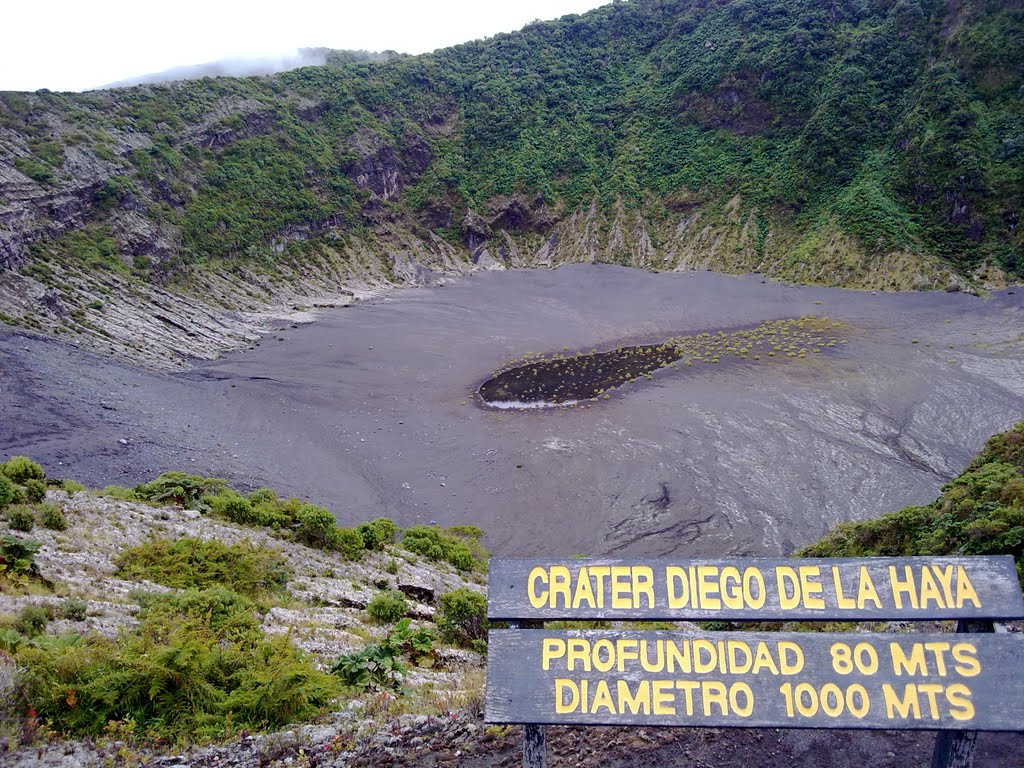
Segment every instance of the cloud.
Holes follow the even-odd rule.
[[[99,86],[95,89],[119,88],[142,84],[150,84],[207,77],[240,77],[258,75],[266,75],[307,66],[323,66],[327,61],[331,49],[323,48],[303,48],[276,55],[229,58],[202,64],[175,67],[164,71],[133,77]]]

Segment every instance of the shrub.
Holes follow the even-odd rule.
[[[134,496],[141,500],[159,503],[171,503],[186,507],[195,507],[203,496],[216,494],[226,487],[225,480],[192,475],[180,472],[165,472],[150,482],[136,486],[133,491]]]
[[[44,608],[40,606],[30,605],[25,605],[19,613],[15,628],[24,635],[28,637],[34,637],[44,633],[50,617],[48,611]]]
[[[396,590],[389,590],[378,593],[367,605],[367,613],[371,620],[380,623],[394,623],[403,617],[408,609],[408,603],[404,595]]]
[[[356,560],[360,559],[365,551],[365,546],[363,537],[357,529],[345,528],[337,528],[335,534],[334,548],[338,550],[345,558],[352,560]]]
[[[14,482],[20,484],[24,484],[27,480],[32,479],[43,481],[45,478],[45,474],[41,466],[27,457],[23,456],[14,456],[1,466],[0,464],[0,471]]]
[[[108,485],[98,492],[98,496],[124,501],[135,501],[139,500],[133,489],[117,485]]]
[[[0,507],[16,502],[19,495],[19,490],[14,482],[5,475],[0,472]]]
[[[1014,556],[1020,581],[1024,586],[1024,505],[1019,494],[1024,483],[1024,421],[1012,429],[990,439],[985,448],[963,473],[943,487],[943,495],[930,505],[906,508],[873,520],[854,523],[841,523],[823,539],[798,553],[806,557],[842,557],[926,555],[984,555],[1007,554]]]
[[[67,479],[60,481],[60,488],[71,495],[85,490],[85,486],[77,481]]]
[[[251,603],[230,590],[216,588],[153,598],[139,614],[139,627],[115,641],[95,636],[80,642],[56,643],[44,648],[27,644],[17,648],[16,661],[25,671],[25,688],[29,706],[57,730],[76,735],[101,734],[112,720],[135,726],[135,732],[181,743],[232,736],[243,730],[277,728],[299,720],[309,719],[323,711],[340,691],[337,679],[318,670],[286,635],[267,640],[260,628]]]
[[[265,488],[261,488],[249,494],[248,499],[253,506],[268,502],[277,502],[277,497],[276,493],[273,489]]]
[[[371,521],[359,525],[356,529],[362,537],[366,550],[380,550],[394,542],[400,529],[393,521],[387,518],[377,518]]]
[[[45,503],[40,506],[43,527],[48,529],[62,531],[67,529],[67,524],[65,516],[62,509],[58,504],[52,503]]]
[[[10,527],[14,530],[25,532],[31,531],[34,526],[35,522],[34,512],[33,508],[25,505],[17,505],[10,507],[7,511],[7,520]]]
[[[60,615],[64,618],[71,621],[84,621],[88,614],[88,604],[80,598],[74,597],[68,597],[63,601],[60,611]]]
[[[33,503],[41,502],[45,498],[46,492],[46,483],[40,480],[31,478],[24,482],[24,492],[26,500]]]
[[[481,643],[486,643],[488,624],[486,616],[487,612],[486,596],[463,587],[442,595],[437,623],[444,639],[458,645],[478,648]]]
[[[407,550],[423,555],[431,560],[448,562],[460,570],[469,571],[478,568],[483,568],[487,554],[475,538],[467,534],[468,530],[482,535],[479,529],[469,526],[459,526],[444,531],[440,527],[419,525],[408,528],[403,534],[402,544]]]
[[[297,539],[308,546],[323,549],[331,549],[336,542],[337,528],[335,518],[328,509],[311,504],[303,504],[299,509],[296,516],[298,527],[296,533]]]
[[[223,489],[218,494],[204,496],[202,501],[208,505],[212,514],[240,524],[248,525],[257,522],[253,507],[250,501],[236,492],[229,489]]]
[[[229,588],[241,594],[255,596],[281,590],[287,582],[291,573],[286,561],[278,552],[261,547],[256,547],[247,540],[237,544],[228,545],[216,540],[183,538],[174,541],[163,539],[152,539],[121,554],[115,561],[120,577],[131,580],[148,580],[175,588],[205,588],[217,585]]]

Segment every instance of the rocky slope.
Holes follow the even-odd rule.
[[[14,613],[29,605],[49,605],[58,611],[63,599],[72,595],[88,603],[85,618],[52,620],[47,631],[113,636],[134,626],[140,592],[164,592],[167,588],[148,582],[128,582],[117,577],[112,560],[121,551],[153,537],[199,537],[231,543],[246,539],[279,551],[297,575],[288,586],[288,605],[269,609],[261,626],[267,634],[288,633],[291,640],[325,664],[384,636],[382,627],[365,622],[365,604],[382,585],[395,586],[418,598],[410,613],[425,623],[433,613],[433,596],[468,583],[448,568],[392,553],[370,554],[358,564],[175,506],[153,506],[51,489],[46,500],[62,508],[69,524],[64,532],[37,528],[30,535],[43,545],[36,560],[53,591],[35,589],[21,595],[0,592],[0,615]],[[298,766],[324,768],[389,765],[494,767],[520,765],[521,729],[507,726],[486,726],[482,721],[481,658],[473,653],[444,647],[432,668],[413,668],[404,696],[381,693],[355,697],[315,722],[264,734],[242,734],[239,738],[215,745],[182,749],[129,740],[115,728],[99,738],[81,741],[58,739],[26,722],[14,744],[0,744],[0,762],[11,768],[97,768],[111,766],[138,768],[241,768]],[[636,766],[641,760],[651,765],[727,768],[751,765],[780,768],[800,763],[845,768],[868,765],[890,768],[927,762],[933,739],[930,733],[626,728],[549,728],[550,765],[583,768]],[[981,734],[975,766],[989,768],[1012,765],[1021,744],[1020,734]],[[0,707],[6,703],[9,660],[0,652]],[[402,562],[396,575],[386,567],[393,556]],[[911,627],[898,625],[888,629],[907,632]],[[12,533],[4,521],[0,534]]]
[[[659,270],[757,271],[786,280],[878,289],[996,287],[1021,275],[1020,187],[1024,174],[1021,146],[1022,14],[1017,3],[913,1],[892,8],[849,2],[636,0],[427,55],[376,61],[329,59],[329,64],[261,78],[217,78],[81,94],[0,93],[0,319],[32,329],[64,334],[92,347],[166,366],[249,342],[256,328],[250,312],[336,302],[380,286],[420,283],[475,270],[599,261]]]
[[[459,573],[445,563],[433,562],[400,549],[368,553],[356,563],[332,552],[311,548],[270,535],[268,530],[242,526],[174,505],[153,506],[80,492],[49,490],[46,502],[62,510],[68,527],[58,531],[37,525],[27,534],[15,530],[9,506],[0,527],[0,535],[41,543],[35,559],[41,581],[31,580],[23,586],[5,576],[0,585],[0,624],[9,627],[28,606],[40,607],[54,617],[45,628],[49,636],[70,633],[116,639],[135,630],[140,606],[148,595],[174,591],[157,583],[120,578],[114,560],[128,549],[156,539],[178,540],[184,538],[215,540],[229,545],[247,541],[280,553],[292,575],[285,594],[275,598],[263,609],[261,629],[268,637],[286,636],[325,669],[341,656],[383,640],[392,627],[370,621],[366,607],[382,589],[402,590],[409,598],[407,615],[419,626],[431,626],[439,596],[462,586],[481,592],[480,579]],[[452,646],[438,647],[433,664],[426,666],[408,665],[401,696],[386,692],[353,697],[334,719],[341,729],[353,735],[372,726],[375,717],[408,710],[437,715],[464,701],[479,699],[481,656]],[[43,752],[53,752],[58,765],[94,765],[118,751],[108,740],[86,745],[53,742],[29,729],[13,737],[10,718],[22,718],[12,711],[12,657],[0,650],[0,763],[38,765]],[[17,740],[27,744],[39,743],[19,756]],[[73,614],[64,608],[69,600],[81,602]],[[67,755],[77,755],[85,762],[67,761]]]

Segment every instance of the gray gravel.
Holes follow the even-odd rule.
[[[145,373],[51,341],[8,331],[0,333],[0,454],[24,453],[44,462],[51,474],[95,484],[139,482],[170,468],[223,476],[242,488],[268,485],[327,504],[344,524],[386,514],[405,526],[416,522],[477,523],[488,532],[486,544],[498,554],[783,554],[820,537],[833,524],[932,500],[992,434],[1024,418],[1024,290],[995,292],[986,298],[940,293],[884,294],[787,285],[709,273],[655,274],[609,266],[577,265],[552,270],[478,274],[444,286],[400,291],[384,300],[321,313],[316,323],[295,328],[285,324],[256,347],[176,375]],[[592,407],[509,413],[486,411],[475,405],[474,388],[506,360],[530,352],[599,348],[804,314],[824,314],[850,323],[849,342],[825,360],[752,362],[665,371]]]

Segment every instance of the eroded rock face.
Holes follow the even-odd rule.
[[[422,137],[413,134],[406,137],[399,150],[385,143],[379,135],[367,129],[359,129],[349,141],[358,159],[345,170],[359,188],[368,190],[381,199],[387,201],[398,200],[406,186],[416,181],[429,164],[432,157],[430,146]]]

